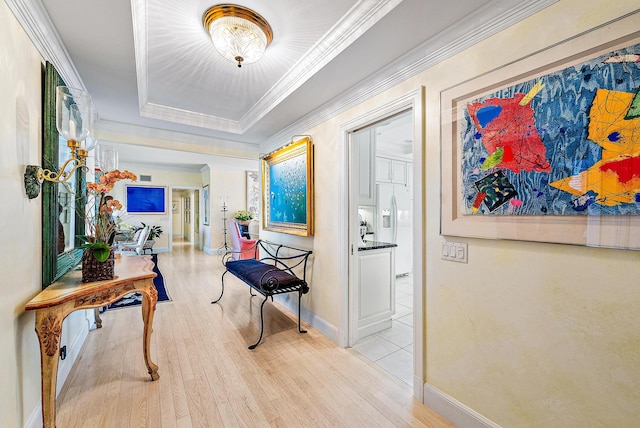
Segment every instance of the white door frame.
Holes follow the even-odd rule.
[[[424,226],[425,222],[423,205],[424,161],[423,157],[424,135],[424,88],[420,87],[420,88],[340,125],[339,141],[343,141],[345,164],[346,170],[344,188],[349,189],[344,212],[348,212],[348,221],[344,222],[341,243],[338,247],[344,262],[341,266],[342,288],[341,315],[342,320],[338,333],[342,346],[349,347],[353,345],[353,332],[357,327],[353,321],[355,317],[350,310],[350,303],[353,298],[353,290],[358,282],[357,264],[358,228],[351,226],[358,224],[358,206],[357,193],[354,188],[355,179],[353,175],[356,167],[350,141],[350,133],[393,115],[409,109],[413,112],[413,227],[413,322],[414,347],[413,356],[413,394],[419,401],[423,402],[424,362],[425,353],[424,340],[424,294],[423,290],[424,276],[425,244]]]
[[[173,198],[173,191],[186,190],[198,191],[202,189],[197,186],[190,186],[171,185],[169,188],[169,201],[170,201],[168,210],[169,214],[169,227],[170,231],[169,236],[169,251],[172,251],[173,247],[173,214],[170,209]],[[192,236],[195,236],[195,228],[200,226],[192,223],[192,228],[194,229],[192,232]],[[192,209],[199,209],[199,207],[197,208],[192,207]],[[181,213],[183,208],[181,207]],[[193,244],[195,245],[195,241]]]

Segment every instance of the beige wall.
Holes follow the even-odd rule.
[[[0,7],[0,67],[2,71],[0,82],[0,91],[3,95],[0,100],[0,186],[2,186],[4,203],[0,205],[0,227],[3,237],[0,254],[0,358],[0,425],[10,427],[22,427],[40,401],[40,369],[38,341],[34,331],[34,313],[24,313],[24,305],[41,290],[41,197],[31,200],[26,197],[22,177],[26,164],[40,164],[42,59],[3,1]]]
[[[313,135],[315,144],[316,234],[313,239],[277,234],[278,241],[314,249],[312,292],[304,297],[303,305],[330,324],[339,325],[342,280],[339,270],[341,259],[336,247],[346,213],[335,210],[343,204],[345,182],[335,177],[344,177],[345,165],[335,161],[344,149],[338,130],[343,123],[422,86],[427,87],[424,195],[426,206],[425,286],[426,290],[426,382],[502,426],[635,426],[640,400],[637,386],[640,382],[640,298],[636,288],[640,270],[637,252],[533,243],[469,239],[469,264],[457,264],[439,260],[440,188],[440,91],[637,9],[637,0],[597,1],[561,0],[558,4],[341,115],[305,132]],[[33,327],[33,314],[24,314],[23,305],[40,290],[40,199],[26,199],[21,176],[25,165],[40,161],[40,57],[3,2],[0,6],[0,61],[4,74],[0,87],[4,96],[0,102],[2,146],[0,180],[7,202],[0,207],[0,220],[6,243],[0,248],[1,280],[0,342],[3,346],[0,403],[3,426],[23,426],[39,402],[39,353]],[[228,173],[211,166],[211,228],[216,228],[219,195],[234,197],[230,211],[244,207],[237,185],[245,180],[239,173]],[[210,248],[219,240],[211,232]],[[636,17],[633,29],[640,29],[640,22]]]
[[[209,229],[211,238],[211,250],[215,251],[224,245],[223,218],[224,213],[221,210],[220,197],[224,196],[228,198],[228,203],[226,216],[227,220],[231,219],[237,210],[245,210],[247,205],[246,190],[246,170],[257,170],[257,161],[242,161],[236,160],[236,162],[240,162],[237,167],[226,166],[221,164],[212,164],[210,178],[210,195],[211,217]],[[231,239],[227,235],[227,245],[231,247]]]
[[[439,206],[427,203],[427,238],[426,375],[429,383],[504,427],[634,426],[637,422],[640,397],[637,386],[640,382],[640,295],[637,291],[637,278],[640,273],[639,252],[558,245],[469,239],[469,264],[461,265],[439,260]],[[639,8],[637,1],[602,1],[585,3],[579,0],[562,0],[557,4],[423,74],[418,81],[427,87],[426,201],[438,201],[440,138],[439,117],[439,91],[585,31]],[[624,26],[626,33],[640,30],[640,14]]]
[[[314,262],[311,292],[302,303],[321,318],[334,325],[341,322],[342,279],[339,270],[341,260],[335,244],[341,241],[341,215],[346,222],[346,212],[338,213],[346,187],[343,170],[347,166],[336,161],[345,148],[339,133],[339,126],[422,86],[426,88],[426,124],[424,198],[426,205],[425,285],[426,289],[425,362],[426,382],[493,421],[505,427],[596,426],[634,426],[637,422],[640,397],[637,386],[640,382],[640,295],[637,291],[637,279],[640,275],[639,252],[523,242],[458,238],[469,245],[469,264],[451,263],[440,259],[440,114],[440,92],[450,87],[576,35],[635,10],[638,1],[604,1],[584,3],[580,0],[562,0],[555,5],[380,95],[303,133],[312,135],[315,146],[316,235],[312,239],[277,234],[277,240],[314,248]],[[640,29],[640,13],[623,29],[628,33]]]
[[[277,235],[278,239],[313,248],[315,258],[310,296],[305,296],[304,305],[321,318],[336,326],[340,322],[341,274],[336,246],[343,232],[339,218],[348,216],[345,210],[336,214],[346,187],[343,163],[335,162],[345,150],[339,132],[339,126],[422,86],[426,87],[425,189],[423,195],[426,205],[425,267],[426,289],[425,362],[426,382],[502,426],[632,426],[637,423],[640,395],[637,387],[640,383],[640,295],[637,291],[637,279],[640,274],[639,253],[631,251],[496,240],[461,239],[469,244],[469,264],[451,263],[440,259],[440,125],[440,91],[497,68],[631,12],[638,7],[637,1],[603,1],[587,4],[579,0],[563,0],[553,6],[345,113],[304,132],[312,135],[315,145],[316,234],[312,239]],[[623,27],[627,33],[640,30],[640,13]]]

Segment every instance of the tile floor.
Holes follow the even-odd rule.
[[[396,278],[396,312],[392,319],[392,327],[372,335],[360,338],[353,348],[410,386],[412,386],[413,370],[413,291],[412,278],[410,275]]]

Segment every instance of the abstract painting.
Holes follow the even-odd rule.
[[[640,32],[632,16],[582,34],[445,89],[441,93],[442,168],[441,173],[441,231],[442,235],[564,243],[581,245],[640,249]]]
[[[203,188],[203,205],[204,209],[203,216],[203,224],[206,226],[210,225],[210,196],[209,185],[204,185]]]
[[[166,186],[148,186],[126,185],[126,209],[128,214],[166,214],[167,210],[166,205]]]
[[[479,215],[549,215],[570,216],[591,214],[604,215],[639,215],[640,208],[640,43],[600,55],[569,67],[500,89],[482,97],[467,102],[460,125],[462,188],[465,213]]]
[[[259,175],[259,171],[246,171],[246,181],[247,203],[247,210],[254,214],[253,215],[254,219],[257,219],[259,214],[260,208],[260,194]]]
[[[313,146],[310,138],[304,138],[274,152],[262,158],[263,218],[264,229],[297,235],[308,236],[313,234]]]

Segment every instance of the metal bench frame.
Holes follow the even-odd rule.
[[[260,335],[256,343],[247,348],[255,349],[262,340],[264,332],[264,306],[270,296],[273,302],[273,295],[294,292],[298,292],[298,333],[307,333],[301,327],[301,301],[302,295],[308,293],[309,287],[306,281],[306,271],[308,259],[312,251],[274,243],[264,240],[257,240],[254,246],[242,252],[246,257],[247,253],[251,255],[250,259],[242,258],[233,261],[233,255],[238,252],[229,251],[223,257],[223,263],[226,269],[221,278],[221,292],[219,297],[211,302],[212,304],[219,303],[224,293],[224,277],[228,272],[248,285],[251,297],[257,296],[251,290],[255,290],[265,297],[261,305],[261,326]],[[250,266],[259,271],[261,277],[252,279],[243,274],[243,269]],[[300,270],[302,274],[302,279],[295,273],[294,269]],[[282,255],[282,249],[287,249],[287,255]]]

